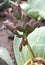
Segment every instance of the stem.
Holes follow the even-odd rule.
[[[35,56],[32,50],[30,45],[29,44],[27,40],[27,36],[28,35],[24,34],[24,40],[26,41],[28,52],[31,63],[31,65],[34,65],[33,58],[34,60]]]
[[[33,61],[34,57],[35,57],[29,44],[27,44],[27,47],[29,56],[31,63],[31,65],[34,65]]]
[[[30,58],[33,59],[35,58],[33,57],[35,57],[29,44],[27,44],[27,46]]]

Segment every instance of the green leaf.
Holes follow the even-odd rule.
[[[25,3],[24,5],[24,3],[20,5],[23,11],[24,10],[26,14],[27,12],[27,15],[31,18],[35,18],[36,20],[39,16],[38,12],[32,9],[29,4]]]
[[[39,14],[44,20],[45,18],[45,11],[40,11]]]
[[[19,46],[22,40],[22,38],[19,38],[15,36],[14,41],[14,46],[13,44],[14,50],[14,52],[16,59],[18,65],[24,65],[24,64],[28,59],[29,61],[29,58],[27,46],[23,47],[22,51],[20,53],[19,50]]]
[[[27,10],[31,9],[29,4],[25,3],[24,3],[20,5],[21,7],[24,11],[29,11]]]
[[[45,61],[45,25],[44,27],[36,28],[33,32],[28,35],[28,41],[36,57],[40,57],[44,59]]]
[[[45,10],[45,0],[28,0],[28,4],[29,3],[31,8],[33,8],[33,9],[38,11]]]
[[[31,8],[37,12],[38,12],[39,15],[44,19],[45,19],[45,0],[28,0],[29,3]]]
[[[37,19],[39,16],[38,12],[37,12],[32,9],[31,9],[27,11],[27,13],[29,17]]]
[[[9,65],[14,65],[14,64],[10,56],[9,55],[8,51],[4,48],[2,47],[0,47],[0,58],[1,58]]]

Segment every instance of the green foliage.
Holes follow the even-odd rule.
[[[32,10],[28,10],[27,13],[29,17],[37,19],[39,16],[38,12],[35,11],[31,9]]]
[[[36,19],[38,19],[39,15],[38,12],[32,9],[29,4],[22,4],[20,5],[21,7],[29,17]]]
[[[23,6],[22,6],[22,9],[26,12],[28,16],[37,19],[38,18],[38,16],[41,16],[42,18],[45,19],[45,0],[28,0],[28,2],[29,4],[28,5],[30,6],[30,8],[28,8],[28,11],[24,9],[27,8],[27,6],[24,6],[25,8],[23,8]],[[25,5],[25,4],[24,5]],[[31,10],[32,10],[32,11]],[[31,11],[31,12],[30,11]],[[38,13],[37,12],[38,12]],[[36,16],[35,16],[36,15]]]
[[[14,50],[14,52],[17,62],[18,65],[24,65],[24,64],[28,59],[29,61],[28,49],[27,51],[27,46],[24,47],[20,53],[19,50],[19,46],[22,40],[22,38],[19,38],[15,36],[14,41],[14,46],[13,44]]]
[[[45,10],[45,0],[28,0],[28,4],[29,3],[31,8],[37,11]]]
[[[30,45],[36,57],[39,57],[45,60],[45,25],[44,27],[36,28],[33,32],[29,34],[27,38]],[[14,49],[14,53],[16,57],[17,63],[19,65],[24,65],[24,64],[28,59],[29,61],[28,49],[27,51],[27,46],[23,47],[22,51],[20,53],[19,50],[19,46],[22,40],[22,38],[19,38],[15,36],[14,41],[14,47],[13,45]]]
[[[0,58],[4,60],[8,65],[14,65],[12,60],[8,52],[5,48],[1,47],[0,48]]]
[[[36,57],[40,57],[44,59],[45,61],[45,25],[44,27],[36,28],[32,33],[28,35],[28,41],[30,45],[33,50],[33,51],[36,56]]]
[[[32,0],[28,0],[29,4],[30,2],[30,7],[34,10],[38,11],[39,15],[43,18],[45,19],[45,0],[34,0],[36,1]]]

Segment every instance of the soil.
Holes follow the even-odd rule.
[[[7,49],[11,57],[15,64],[16,65],[17,65],[14,55],[13,48],[13,41],[8,39],[9,34],[10,35],[14,35],[7,29],[5,30],[0,31],[0,47],[3,47]],[[0,65],[7,65],[1,58],[0,60]]]

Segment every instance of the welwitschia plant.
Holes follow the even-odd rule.
[[[33,64],[31,64],[31,61],[30,63],[32,55],[31,57],[29,57],[28,52],[28,51],[30,47],[29,48],[26,44],[25,48],[24,46],[21,52],[19,52],[19,48],[21,41],[22,43],[22,38],[19,38],[15,36],[14,41],[14,52],[16,57],[17,63],[19,65],[25,65],[23,64],[28,65],[30,64],[31,65],[45,65],[45,25],[44,27],[36,28],[33,32],[29,34],[27,38],[29,45],[29,47],[30,45],[32,50],[33,50],[32,56],[34,52],[35,57],[33,56]],[[29,50],[30,56],[31,54]],[[18,40],[18,41],[17,42],[17,40]],[[28,48],[28,49],[27,50],[27,48]],[[26,63],[25,64],[25,62],[26,62]]]
[[[12,31],[13,31],[13,33],[15,34],[14,43],[14,47],[13,45],[14,49],[14,53],[16,57],[17,63],[19,65],[45,65],[45,50],[44,52],[45,48],[45,26],[43,27],[42,27],[39,26],[40,22],[41,21],[37,21],[40,16],[41,18],[45,19],[45,1],[43,0],[34,0],[36,1],[32,0],[28,0],[28,2],[31,4],[22,4],[17,6],[18,10],[21,12],[22,12],[22,9],[24,13],[24,10],[27,14],[28,15],[23,15],[22,19],[21,20],[17,20],[15,14],[14,17],[14,25],[7,25],[8,28]],[[17,12],[16,8],[13,6],[13,10],[14,14],[16,9],[16,12]],[[13,3],[11,4],[15,5],[15,3],[11,1],[8,2]],[[19,9],[18,6],[21,7],[20,10]],[[22,32],[23,32],[23,34],[19,34]],[[40,28],[35,28],[37,27],[41,27]],[[18,16],[20,17],[19,14]],[[22,16],[22,13],[21,14]],[[32,18],[34,19],[31,19]]]

